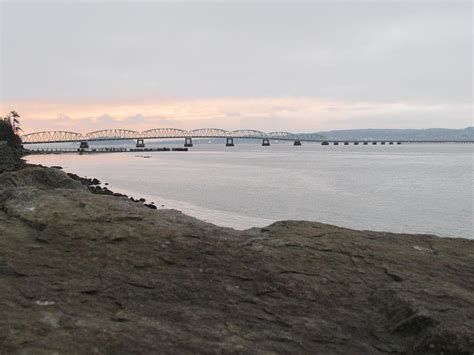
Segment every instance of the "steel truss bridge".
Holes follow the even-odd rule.
[[[357,144],[367,144],[371,142],[372,144],[389,142],[392,145],[394,141],[399,144],[404,143],[474,143],[473,140],[456,141],[440,140],[395,140],[391,139],[365,140],[328,140],[323,136],[316,134],[296,134],[288,132],[272,132],[268,133],[256,130],[248,129],[229,131],[216,128],[201,128],[188,131],[175,128],[157,128],[140,132],[132,130],[122,129],[110,129],[91,132],[85,134],[67,131],[45,131],[26,134],[21,136],[23,144],[59,143],[70,142],[80,142],[82,147],[87,147],[87,142],[94,141],[127,140],[137,140],[137,147],[144,147],[144,140],[149,139],[164,139],[168,138],[177,139],[185,139],[185,146],[192,146],[192,138],[224,138],[227,140],[226,145],[234,145],[234,138],[255,139],[261,139],[264,145],[270,145],[270,140],[294,141],[295,145],[301,145],[301,141],[312,142],[321,142],[325,145],[342,143],[346,145],[350,143]]]
[[[321,142],[325,138],[317,134],[300,137],[299,135],[287,132],[272,132],[268,133],[256,130],[245,129],[241,130],[230,131],[214,128],[203,128],[188,131],[174,128],[158,128],[140,132],[132,130],[118,129],[101,130],[83,134],[75,132],[65,131],[45,131],[26,134],[21,137],[23,144],[54,143],[71,142],[105,141],[112,140],[135,140],[156,139],[173,138],[177,139],[181,138],[185,139],[194,138],[225,138],[270,139],[300,141],[310,141]]]

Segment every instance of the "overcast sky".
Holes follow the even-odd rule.
[[[472,2],[381,2],[340,1],[304,3],[263,1],[259,3],[215,2],[181,2],[177,3],[88,1],[84,2],[45,2],[1,1],[1,42],[0,101],[2,112],[14,109],[22,113],[26,130],[63,129],[86,131],[104,128],[143,129],[170,126],[188,129],[209,126],[231,129],[252,128],[267,130],[309,131],[346,128],[382,128],[465,127],[473,124],[472,92],[473,74],[473,21]]]

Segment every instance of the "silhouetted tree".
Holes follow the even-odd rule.
[[[12,111],[5,117],[0,117],[0,143],[4,142],[8,145],[14,148],[21,148],[21,139],[19,134],[22,130],[20,126],[21,125],[19,120],[20,116],[16,111]]]

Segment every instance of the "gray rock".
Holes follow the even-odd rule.
[[[0,175],[0,353],[42,354],[47,353],[69,354],[216,353],[380,354],[385,353],[471,353],[474,348],[474,241],[421,235],[394,234],[352,230],[313,222],[279,222],[264,228],[241,232],[208,224],[173,210],[153,210],[122,197],[94,194],[60,170],[34,167]]]

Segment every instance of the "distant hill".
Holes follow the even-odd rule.
[[[343,130],[337,130],[317,132],[317,134],[323,135],[329,140],[411,140],[474,140],[474,127],[468,127],[463,129],[429,128],[431,129],[365,129]]]

